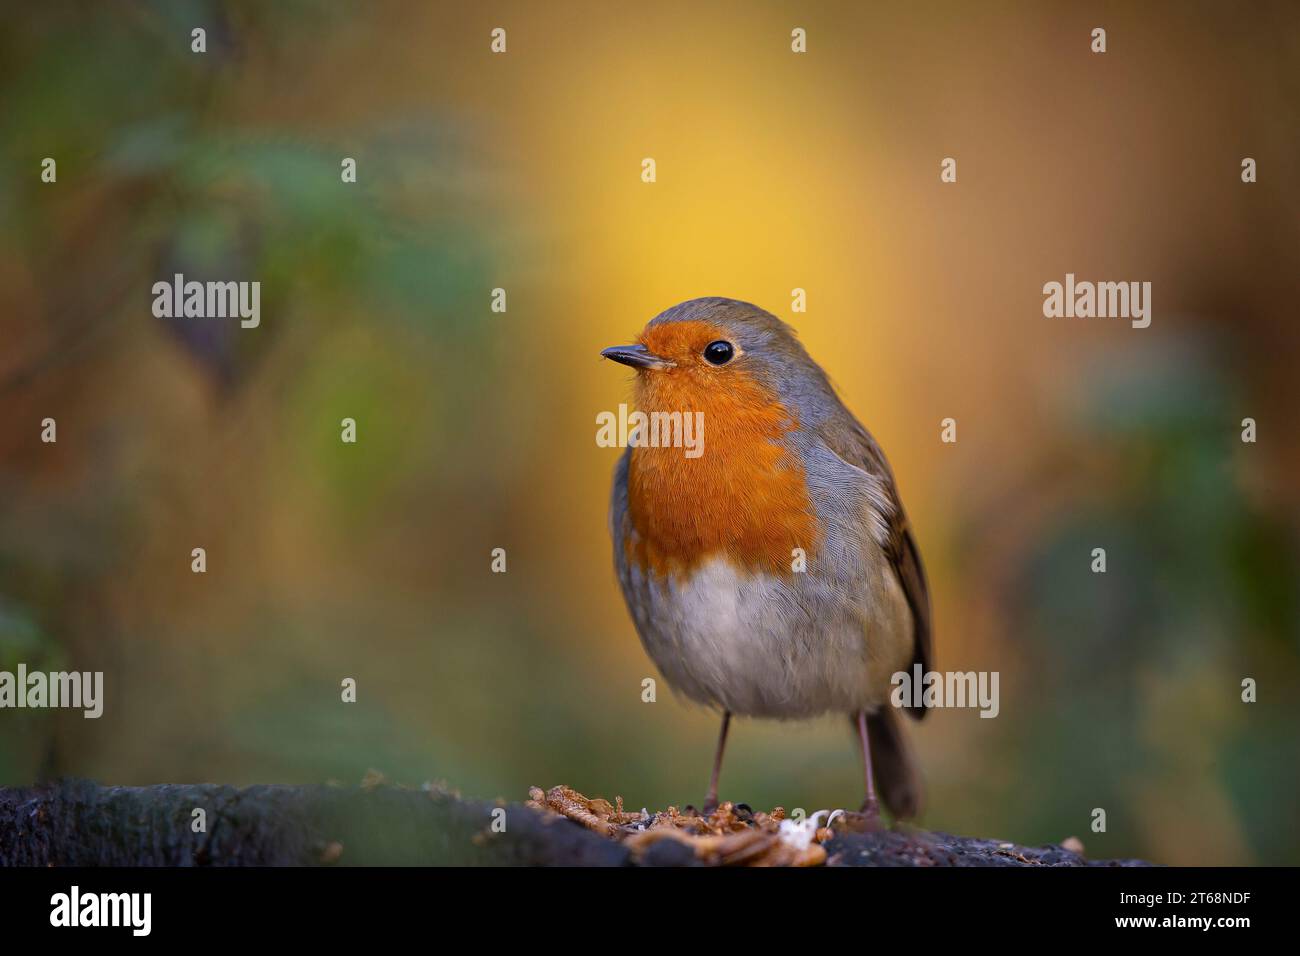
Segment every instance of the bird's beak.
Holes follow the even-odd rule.
[[[645,346],[638,344],[629,346],[617,346],[604,349],[600,354],[605,358],[639,369],[665,369],[675,367],[676,363],[650,352]]]

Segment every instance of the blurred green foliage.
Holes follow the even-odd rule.
[[[1017,705],[1036,715],[1004,744],[1003,757],[1041,768],[1064,762],[1069,772],[1036,776],[1032,789],[1012,796],[1039,832],[1050,832],[1053,808],[1074,799],[1108,810],[1108,833],[1126,845],[1140,845],[1162,802],[1185,801],[1193,814],[1216,812],[1193,798],[1209,782],[1242,803],[1241,819],[1273,821],[1248,833],[1251,852],[1260,859],[1287,860],[1300,855],[1300,829],[1291,795],[1298,776],[1293,729],[1300,725],[1299,613],[1300,563],[1293,533],[1249,501],[1233,475],[1240,430],[1232,410],[1242,405],[1208,359],[1208,349],[1188,346],[1139,361],[1113,356],[1089,376],[1094,388],[1067,439],[1076,465],[1095,482],[1080,491],[1081,507],[1052,517],[1002,597],[1034,678]],[[1106,550],[1106,574],[1080,575],[1080,567],[1101,544]],[[1250,677],[1260,686],[1258,703],[1242,703],[1242,681]]]

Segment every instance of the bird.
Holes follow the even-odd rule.
[[[729,298],[707,297],[681,302],[654,317],[631,345],[604,348],[602,357],[634,369],[634,407],[649,416],[694,415],[705,426],[695,458],[670,442],[631,435],[615,469],[609,516],[615,568],[624,599],[644,649],[675,693],[722,714],[704,813],[716,810],[722,762],[732,717],[805,719],[833,713],[847,714],[857,731],[865,780],[860,814],[879,823],[881,803],[899,821],[917,816],[922,802],[921,775],[897,710],[924,717],[924,703],[889,700],[893,674],[932,666],[931,606],[925,571],[890,467],[878,443],[845,406],[823,369],[810,357],[791,326],[754,304]]]

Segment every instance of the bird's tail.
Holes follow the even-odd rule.
[[[881,801],[896,819],[912,819],[920,812],[923,796],[923,786],[918,765],[900,722],[897,709],[887,703],[867,718],[869,746],[875,780]]]

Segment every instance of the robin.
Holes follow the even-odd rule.
[[[840,401],[822,368],[807,354],[789,325],[750,303],[714,297],[686,301],[654,317],[633,345],[607,348],[602,356],[636,369],[635,406],[652,417],[703,412],[703,451],[693,459],[669,443],[631,440],[615,471],[610,515],[614,557],[621,588],[643,646],[671,686],[687,698],[720,710],[723,715],[704,812],[716,809],[722,759],[732,715],[786,719],[836,712],[851,715],[861,742],[866,786],[862,813],[878,819],[877,792],[895,818],[915,817],[922,799],[919,773],[890,698],[891,676],[919,663],[924,674],[931,664],[931,614],[925,574],[889,466],[877,443]],[[907,708],[919,720],[924,708]]]

